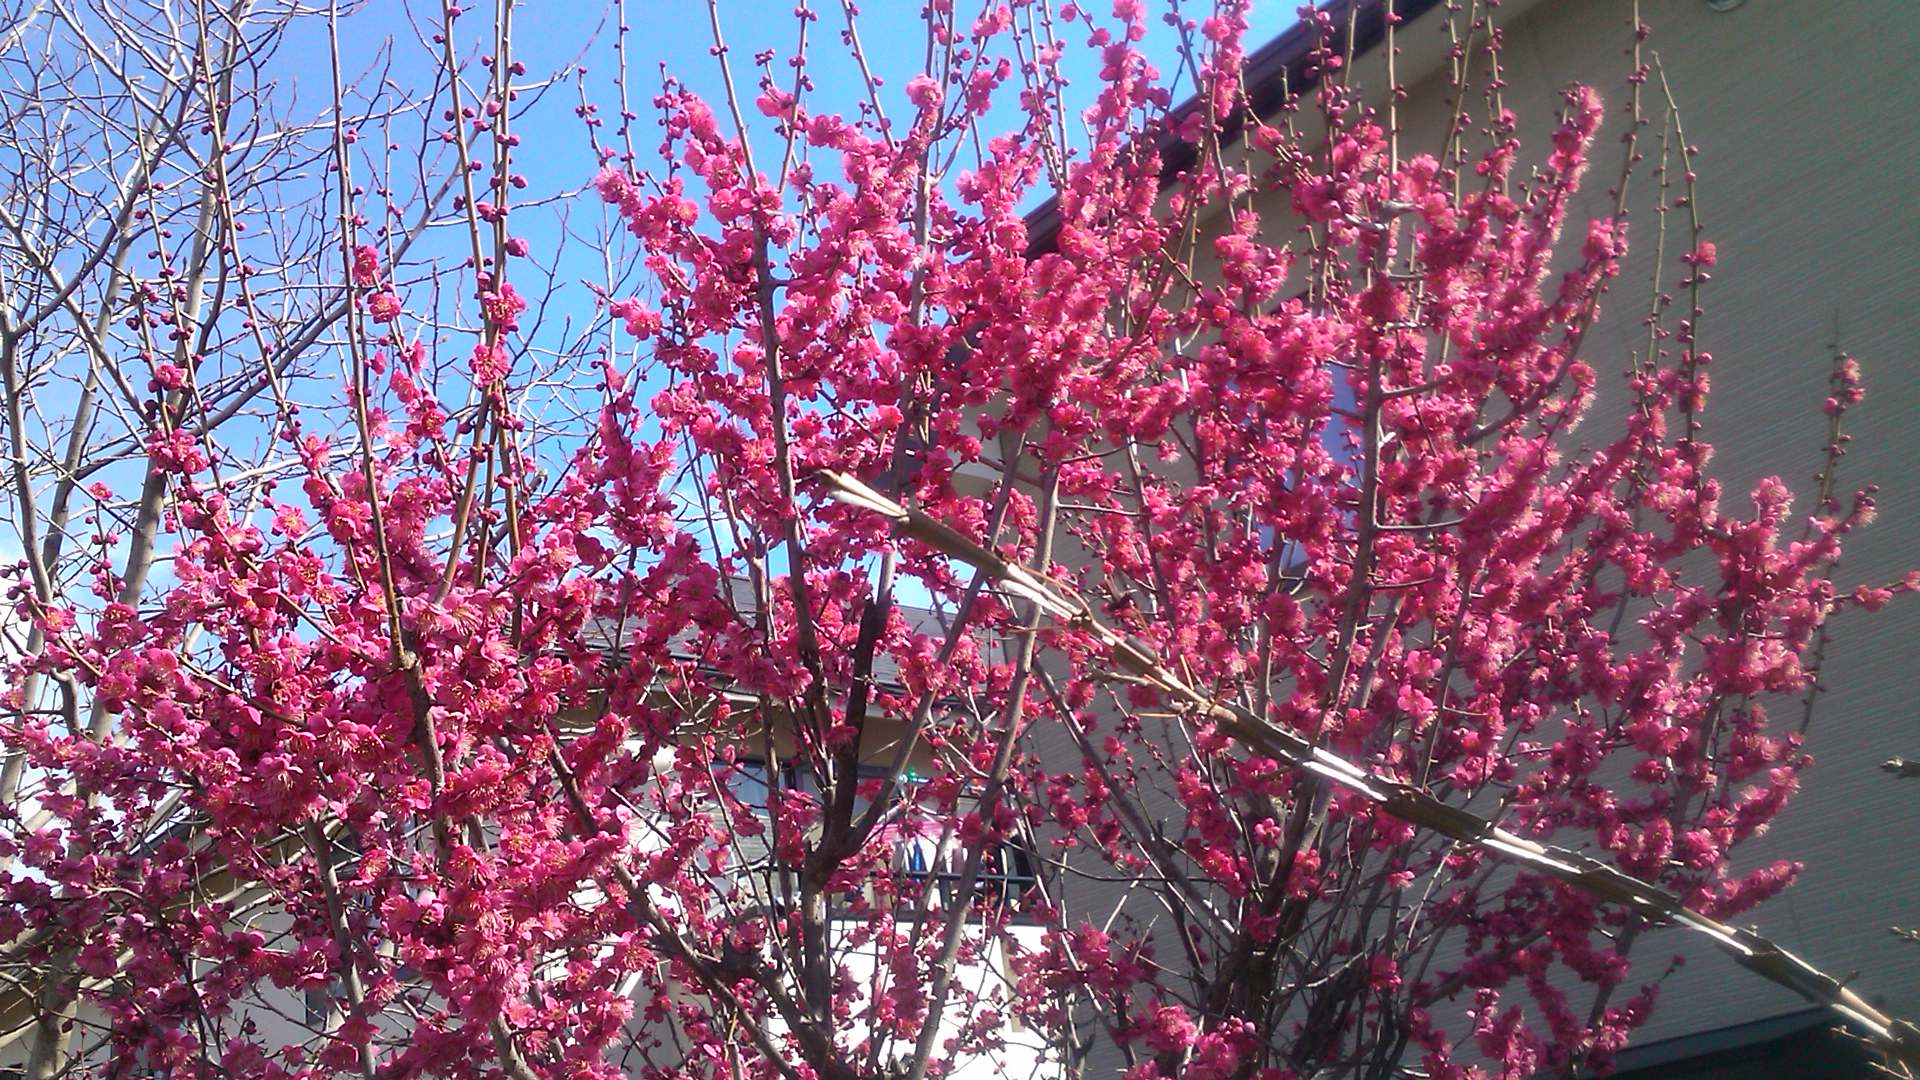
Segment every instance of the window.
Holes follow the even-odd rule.
[[[916,807],[911,794],[922,780],[911,772],[904,775],[897,798],[908,823],[885,826],[897,839],[894,871],[913,885],[911,890],[903,889],[903,898],[912,898],[930,882],[937,893],[942,908],[947,910],[960,901],[969,853],[956,839],[930,827],[916,830],[910,823]],[[1030,909],[1037,897],[1038,877],[1035,859],[1024,845],[1002,841],[983,855],[973,890],[971,905],[982,911],[1005,911],[1016,916]],[[758,759],[742,759],[726,776],[727,793],[761,817],[770,819],[767,763]],[[814,794],[820,789],[809,768],[787,764],[781,768],[780,788]],[[738,869],[748,874],[768,869],[773,840],[770,829],[752,846],[757,857],[744,859]],[[878,766],[861,766],[859,780],[881,782],[889,771]],[[840,904],[857,905],[863,898],[855,893],[838,898]],[[856,813],[864,812],[871,798],[864,793],[856,801]],[[745,838],[735,838],[735,846],[745,850]]]
[[[1001,842],[983,855],[970,902],[981,910],[1004,910],[1017,915],[1029,910],[1035,899],[1038,883],[1033,858],[1022,846]],[[948,909],[959,900],[958,894],[964,887],[965,869],[970,853],[958,844],[950,844],[944,854],[938,850],[938,839],[911,840],[902,846],[901,869],[908,879],[922,885],[931,880],[940,898],[942,907]]]

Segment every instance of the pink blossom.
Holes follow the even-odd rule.
[[[485,385],[490,385],[506,377],[510,369],[510,358],[507,352],[502,346],[482,343],[474,346],[470,361],[470,369],[476,382]]]
[[[938,108],[943,98],[942,88],[937,80],[927,75],[918,75],[908,81],[906,89],[909,98],[921,111],[930,111]]]
[[[355,284],[365,287],[378,285],[382,278],[381,262],[379,250],[374,246],[367,243],[354,247],[352,272]]]

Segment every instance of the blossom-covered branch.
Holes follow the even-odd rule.
[[[1063,626],[1088,633],[1103,646],[1113,667],[1190,711],[1194,717],[1253,750],[1302,773],[1318,774],[1395,817],[1563,882],[1607,904],[1621,906],[1656,923],[1678,925],[1701,934],[1744,967],[1862,1026],[1877,1044],[1908,1067],[1920,1067],[1920,1031],[1910,1021],[1888,1017],[1853,990],[1757,932],[1724,923],[1692,909],[1671,892],[1571,849],[1536,843],[1395,777],[1377,775],[1294,733],[1272,727],[1247,710],[1217,701],[1188,684],[1145,649],[1107,627],[1073,590],[1008,562],[946,525],[897,504],[851,476],[825,470],[816,476],[841,502],[888,519],[900,533],[985,572],[994,585],[1033,604]]]

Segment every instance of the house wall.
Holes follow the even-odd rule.
[[[1698,147],[1699,207],[1720,262],[1704,294],[1703,339],[1712,354],[1713,395],[1704,418],[1731,509],[1760,477],[1778,474],[1803,492],[1819,462],[1832,341],[1859,358],[1866,375],[1868,398],[1847,420],[1854,440],[1842,467],[1841,489],[1878,482],[1880,520],[1851,541],[1837,577],[1842,587],[1893,580],[1920,564],[1920,488],[1911,473],[1920,456],[1920,196],[1920,84],[1912,65],[1920,50],[1920,6],[1894,0],[1817,4],[1758,1],[1719,13],[1702,0],[1664,0],[1640,4],[1690,142]],[[1877,768],[1888,757],[1920,755],[1920,598],[1907,597],[1877,615],[1847,614],[1837,622],[1824,677],[1828,684],[1806,742],[1816,761],[1799,796],[1767,833],[1740,848],[1738,863],[1750,867],[1790,858],[1806,865],[1797,886],[1745,917],[1763,932],[1854,987],[1896,1015],[1920,1016],[1920,945],[1896,941],[1887,927],[1920,923],[1920,864],[1909,856],[1920,821],[1920,785],[1898,782]],[[1586,191],[1569,217],[1569,232],[1610,211],[1624,115],[1631,4],[1628,0],[1549,0],[1505,18],[1504,103],[1522,116],[1522,138],[1537,152],[1567,82],[1592,84],[1610,105]],[[1711,1029],[1804,1008],[1801,999],[1742,970],[1692,935],[1666,929],[1647,935],[1636,949],[1636,978],[1657,978],[1674,953],[1688,961],[1664,983],[1661,1008],[1636,1042]],[[1622,371],[1641,342],[1653,248],[1652,167],[1663,107],[1657,78],[1648,90],[1648,158],[1630,190],[1635,245],[1584,355],[1603,376]],[[1401,113],[1408,152],[1437,148],[1449,106],[1442,72],[1414,81]],[[1618,396],[1597,409],[1587,425],[1600,433],[1617,426]],[[1436,15],[1402,29],[1408,40],[1445,32]],[[1798,703],[1780,702],[1774,716],[1782,727],[1798,726]],[[1380,77],[1378,54],[1361,63],[1362,77]]]
[[[1869,396],[1846,421],[1853,440],[1841,470],[1840,489],[1879,483],[1879,522],[1852,538],[1836,580],[1842,588],[1893,581],[1920,564],[1920,486],[1909,475],[1920,454],[1920,166],[1919,6],[1899,0],[1814,4],[1759,0],[1718,12],[1704,0],[1640,0],[1640,16],[1654,28],[1645,48],[1664,71],[1697,156],[1699,209],[1720,261],[1703,295],[1702,343],[1712,354],[1713,395],[1703,419],[1730,510],[1740,511],[1755,481],[1776,474],[1804,493],[1819,465],[1825,432],[1824,401],[1834,342],[1862,362]],[[1888,927],[1920,925],[1920,865],[1908,855],[1920,823],[1920,783],[1898,782],[1877,767],[1890,756],[1920,757],[1920,597],[1905,597],[1880,614],[1849,613],[1837,619],[1823,677],[1827,685],[1806,742],[1815,760],[1799,796],[1768,831],[1737,850],[1737,870],[1793,859],[1805,864],[1797,887],[1741,918],[1898,1016],[1920,1017],[1920,945],[1894,939]],[[1543,154],[1564,86],[1577,81],[1599,89],[1610,108],[1585,189],[1569,216],[1569,236],[1612,212],[1631,62],[1633,0],[1511,0],[1501,7],[1503,103],[1521,116],[1522,162]],[[1636,1044],[1704,1032],[1804,1010],[1806,1001],[1742,969],[1696,935],[1665,928],[1644,934],[1635,949],[1634,984],[1660,979],[1676,955],[1685,962],[1662,981],[1662,1003]],[[1657,76],[1645,90],[1644,159],[1629,190],[1634,246],[1583,354],[1607,383],[1644,343],[1656,220],[1653,176],[1665,103]],[[1437,10],[1401,27],[1398,76],[1410,90],[1400,109],[1403,154],[1437,151],[1452,110],[1444,62],[1445,16]],[[1595,439],[1619,426],[1625,388],[1617,388],[1592,411],[1584,429]],[[1385,83],[1384,53],[1376,50],[1357,61],[1354,73],[1376,102]],[[1117,902],[1111,886],[1078,883],[1068,906],[1102,912]],[[1278,240],[1293,226],[1285,191],[1256,206]],[[1796,700],[1767,703],[1780,730],[1798,728],[1801,706]],[[1102,1049],[1088,1075],[1111,1063]],[[1669,238],[1669,265],[1683,239]]]

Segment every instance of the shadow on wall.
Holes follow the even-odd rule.
[[[1829,1012],[1819,1009],[1808,1009],[1772,1018],[1634,1047],[1620,1054],[1612,1080],[1852,1080],[1883,1076],[1858,1041],[1833,1023]]]

